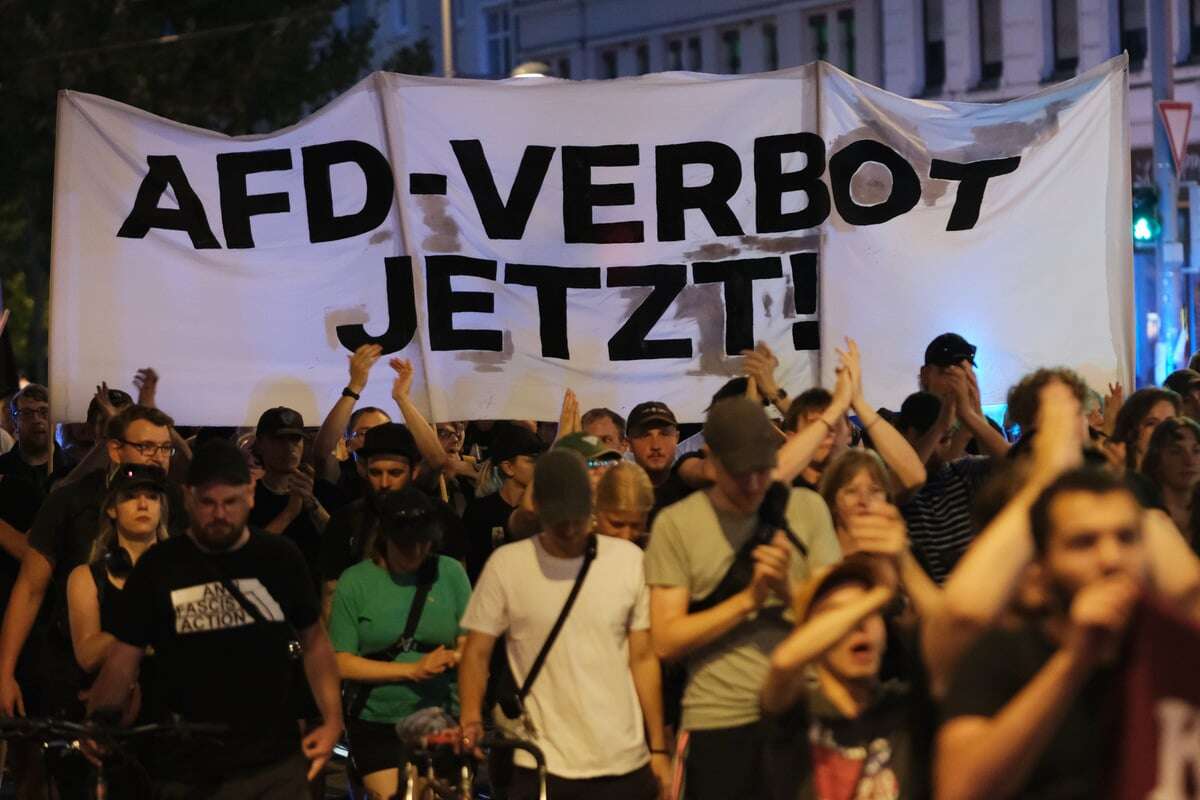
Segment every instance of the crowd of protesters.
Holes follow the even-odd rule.
[[[337,743],[344,740],[356,797],[404,797],[407,761],[424,731],[449,730],[457,759],[478,759],[492,798],[537,798],[536,761],[486,746],[498,736],[533,741],[546,757],[550,798],[869,800],[904,798],[1098,798],[1120,733],[1111,690],[1124,670],[1125,642],[1145,603],[1200,621],[1200,371],[1178,370],[1159,388],[1093,390],[1069,367],[1038,369],[1010,389],[1004,426],[983,413],[972,345],[957,334],[942,334],[913,363],[915,393],[874,406],[854,341],[839,350],[834,387],[778,386],[775,358],[765,346],[743,354],[744,373],[717,392],[701,426],[683,424],[666,404],[649,396],[622,415],[566,391],[558,425],[521,420],[427,421],[409,396],[413,366],[366,344],[350,356],[348,384],[316,433],[293,408],[264,408],[254,430],[180,429],[156,403],[157,373],[145,368],[133,378],[137,397],[101,384],[83,422],[54,428],[46,388],[30,383],[6,402],[0,446],[0,710],[5,716],[91,718],[111,725],[168,720],[224,725],[213,738],[161,737],[138,744],[133,768],[96,741],[55,762],[15,745],[7,758],[25,797],[39,797],[49,770],[61,797],[91,797],[95,763],[107,765],[114,797],[295,799],[313,791]],[[393,409],[358,405],[368,380],[391,380]]]

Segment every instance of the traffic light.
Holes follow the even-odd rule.
[[[1133,191],[1132,235],[1135,246],[1151,246],[1157,241],[1161,232],[1161,222],[1158,211],[1158,192],[1155,186],[1136,186]]]

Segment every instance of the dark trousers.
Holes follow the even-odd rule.
[[[256,769],[229,776],[214,784],[199,785],[168,781],[156,783],[154,796],[155,800],[302,800],[309,795],[307,779],[308,761],[299,753],[281,761]]]
[[[648,765],[624,775],[605,776],[583,779],[570,779],[549,775],[547,782],[547,792],[549,800],[655,800],[658,796],[658,783]],[[509,800],[538,800],[538,779],[536,770],[519,767],[515,767]]]
[[[763,766],[764,730],[761,721],[749,725],[723,729],[690,731],[685,766],[685,785],[684,800],[726,800],[764,796]]]

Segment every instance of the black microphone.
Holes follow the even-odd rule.
[[[786,507],[791,494],[791,489],[782,482],[774,481],[768,489],[758,510],[759,519],[764,524],[759,528],[766,540],[762,543],[768,543],[774,536],[775,530],[782,530],[790,542],[804,557],[808,557],[808,548],[791,529],[786,516]]]

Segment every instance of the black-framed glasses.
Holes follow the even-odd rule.
[[[161,444],[153,442],[134,442],[126,440],[120,440],[126,445],[132,448],[144,457],[150,458],[156,455],[162,455],[170,457],[174,455],[176,449],[174,445],[169,443],[165,444]]]
[[[448,440],[462,439],[465,432],[457,428],[448,427],[446,428],[437,428],[437,434],[439,439]]]

